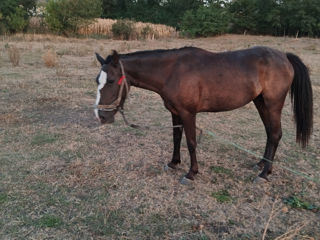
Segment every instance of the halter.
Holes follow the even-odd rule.
[[[129,91],[129,87],[124,70],[124,68],[122,63],[119,59],[119,63],[121,68],[122,75],[118,82],[118,85],[120,85],[120,89],[118,95],[118,96],[111,104],[107,105],[94,105],[94,108],[100,111],[103,111],[108,112],[120,109],[121,111],[120,105],[124,88],[126,89],[126,96],[128,95]]]

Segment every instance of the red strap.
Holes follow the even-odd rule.
[[[119,84],[120,86],[125,78],[124,74],[123,77],[122,75],[118,82],[118,86]]]

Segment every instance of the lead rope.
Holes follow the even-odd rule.
[[[120,108],[118,109],[121,114],[125,124],[130,127],[132,128],[139,129],[151,130],[154,129],[154,130],[159,129],[166,129],[175,128],[179,128],[183,129],[183,125],[164,126],[151,126],[153,125],[145,126],[147,125],[142,126],[135,124],[133,124],[129,123],[125,115],[124,109],[122,108]],[[203,130],[200,128],[196,126],[196,128],[199,132],[197,139],[197,143],[200,143],[203,134]]]
[[[258,154],[250,150],[249,150],[242,146],[231,141],[225,139],[213,133],[212,131],[207,130],[204,132],[222,143],[230,145],[238,149],[247,153],[248,154],[264,160],[273,164],[275,164],[275,162],[272,161],[264,157],[262,157]],[[164,126],[158,127],[160,126],[141,126],[134,124],[130,124],[127,120],[123,109],[118,109],[121,114],[126,125],[133,128],[138,129],[147,129],[145,130],[156,129],[177,128],[183,128],[183,125]],[[320,183],[320,179],[311,177],[304,173],[288,167],[280,165],[276,163],[276,165],[280,168],[281,168],[294,174],[302,177],[308,180],[319,184]],[[204,131],[201,128],[197,127],[196,128],[199,132],[197,143],[200,144],[202,136]]]

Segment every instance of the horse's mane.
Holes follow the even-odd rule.
[[[160,49],[150,50],[138,51],[130,53],[124,54],[120,54],[120,56],[124,58],[129,57],[144,56],[148,56],[156,54],[167,53],[172,53],[178,51],[194,49],[197,49],[194,47],[187,47],[186,45],[186,47],[171,49]]]

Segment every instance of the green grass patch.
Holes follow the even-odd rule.
[[[307,210],[316,211],[316,212],[320,210],[320,207],[318,207],[308,202],[301,199],[296,196],[291,196],[285,199],[284,198],[284,203],[292,207],[293,208],[305,209]]]
[[[123,229],[124,222],[126,218],[126,214],[123,211],[119,210],[112,210],[105,213],[106,214],[99,213],[98,215],[94,216],[90,216],[88,217],[84,220],[86,225],[88,225],[89,229],[96,234],[101,235],[110,236],[114,235],[118,235],[120,234],[120,230]]]
[[[31,145],[35,146],[41,146],[46,144],[50,144],[55,142],[60,139],[60,135],[59,134],[41,133],[34,136],[33,137],[31,141]]]
[[[230,176],[232,175],[232,171],[229,169],[225,168],[221,166],[211,166],[210,168],[212,172],[219,174],[225,174]]]
[[[223,203],[230,202],[232,201],[232,197],[231,196],[227,190],[220,190],[220,191],[212,193],[212,197],[214,197],[219,203]]]
[[[0,193],[0,204],[2,204],[6,202],[7,200],[8,202],[8,195],[4,193]]]
[[[63,223],[62,219],[59,217],[52,215],[46,215],[42,217],[35,222],[35,225],[41,227],[45,227],[56,228],[62,225]]]

